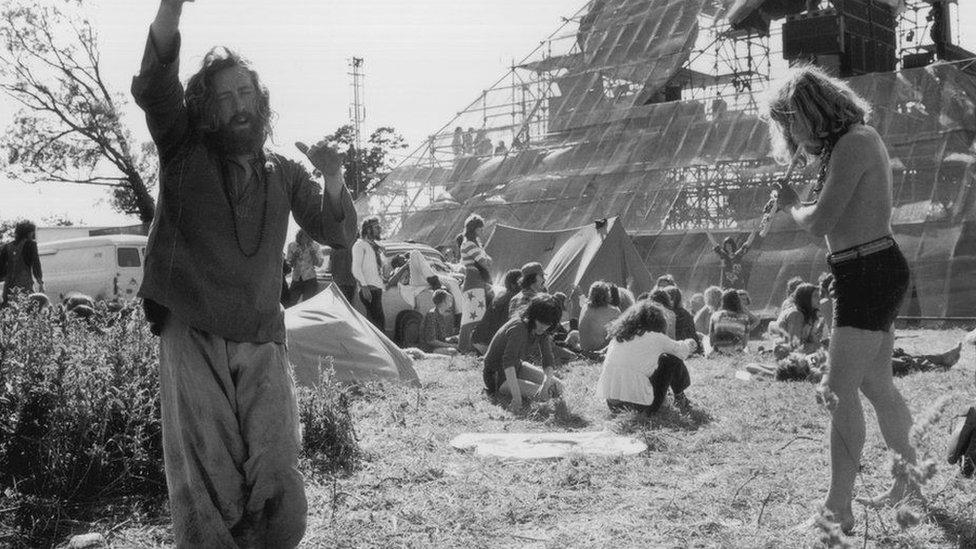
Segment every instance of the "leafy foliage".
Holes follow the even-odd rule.
[[[343,125],[334,132],[324,138],[327,143],[341,152],[345,176],[345,182],[355,200],[366,194],[372,189],[391,171],[395,164],[393,153],[408,146],[404,138],[391,127],[381,127],[372,132],[362,149],[357,149],[355,143],[355,133],[353,125]]]
[[[156,184],[155,151],[152,146],[137,146],[121,120],[120,107],[125,101],[121,95],[110,90],[102,77],[97,33],[87,15],[88,2],[84,0],[0,0],[0,88],[23,107],[0,140],[0,145],[5,150],[9,176],[28,182],[57,182],[108,186],[113,189],[113,206],[124,213],[136,213],[147,224],[154,216],[155,204],[149,191]]]

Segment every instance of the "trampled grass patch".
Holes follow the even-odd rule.
[[[566,406],[537,405],[521,416],[514,416],[483,395],[480,366],[475,360],[427,360],[416,365],[424,386],[415,389],[393,385],[369,387],[351,400],[351,412],[363,457],[356,469],[336,475],[308,474],[309,518],[304,547],[817,547],[822,531],[799,527],[813,515],[826,494],[829,471],[826,412],[815,402],[813,385],[803,382],[741,381],[734,371],[759,358],[754,354],[733,358],[689,360],[694,383],[688,393],[694,408],[682,413],[669,406],[647,421],[627,415],[612,419],[593,392],[600,366],[582,362],[563,369],[567,390]],[[896,380],[918,422],[928,424],[918,437],[922,456],[936,459],[938,470],[924,488],[928,500],[917,525],[901,528],[895,510],[867,511],[855,504],[858,526],[850,542],[853,547],[976,547],[976,481],[960,478],[957,469],[944,463],[947,435],[955,415],[976,402],[974,351],[967,347],[960,362],[950,372],[917,374]],[[630,458],[569,457],[561,460],[508,462],[453,450],[448,442],[461,432],[605,430],[629,434],[647,442],[649,450]],[[868,435],[856,494],[878,494],[890,483],[890,457],[882,441],[870,406],[866,406]],[[170,539],[166,525],[146,519],[113,530],[109,540],[120,546],[166,544]],[[940,352],[958,343],[964,331],[903,331],[897,344],[909,351]],[[942,398],[945,406],[941,415],[930,411]]]

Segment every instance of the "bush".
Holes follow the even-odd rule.
[[[22,495],[56,499],[65,503],[91,501],[136,494],[152,497],[165,494],[165,479],[163,470],[157,366],[157,342],[149,332],[140,308],[130,304],[115,312],[102,303],[96,306],[94,315],[84,320],[55,307],[39,310],[34,304],[22,301],[0,311],[0,487],[12,488]]]
[[[303,442],[302,457],[308,460],[315,471],[322,472],[351,471],[355,466],[362,455],[350,412],[350,392],[334,380],[331,367],[323,369],[322,381],[312,388],[298,388],[299,417],[302,424],[302,434]]]

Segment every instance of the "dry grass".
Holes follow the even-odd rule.
[[[814,401],[814,387],[808,383],[742,382],[732,375],[755,355],[735,359],[691,360],[693,410],[686,414],[668,408],[646,423],[627,418],[612,420],[593,392],[600,366],[580,362],[564,371],[569,396],[566,409],[542,405],[517,418],[482,395],[480,368],[472,361],[428,361],[417,365],[424,388],[376,387],[354,401],[352,411],[365,459],[359,469],[345,476],[308,478],[309,515],[304,547],[750,547],[816,547],[822,532],[795,528],[813,515],[824,497],[828,478],[827,415]],[[976,486],[944,462],[946,436],[955,414],[975,401],[973,349],[967,347],[959,364],[947,373],[916,374],[897,381],[915,416],[929,424],[919,436],[920,451],[938,462],[937,474],[924,487],[928,502],[917,525],[902,529],[893,510],[866,512],[856,505],[857,534],[847,540],[855,547],[976,547]],[[645,439],[651,449],[637,457],[600,459],[577,457],[545,462],[502,462],[457,452],[447,444],[457,434],[468,431],[523,431],[600,430],[606,427]],[[868,437],[856,493],[862,495],[880,493],[890,480],[890,461],[868,405]],[[171,539],[166,523],[142,518],[112,531],[109,539],[117,546],[166,545]],[[911,351],[937,352],[955,344],[965,332],[957,331],[905,331],[897,344]],[[941,397],[946,397],[946,414],[928,413]]]

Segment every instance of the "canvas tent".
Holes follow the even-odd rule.
[[[311,387],[320,379],[319,364],[328,365],[330,359],[335,371],[335,380],[345,384],[373,380],[390,380],[419,385],[419,380],[411,359],[388,338],[362,315],[351,306],[334,284],[330,284],[328,288],[312,298],[286,310],[285,317],[288,345],[288,353],[297,385]]]
[[[499,282],[507,270],[520,268],[525,262],[538,261],[544,265],[547,285],[550,292],[563,292],[570,295],[575,286],[585,293],[591,282],[602,280],[625,286],[628,279],[633,278],[632,289],[638,294],[651,289],[653,285],[652,277],[619,219],[614,216],[598,224],[594,222],[580,228],[557,231],[540,231],[497,225],[492,236],[486,245],[486,251],[493,259],[492,265],[495,280]]]

